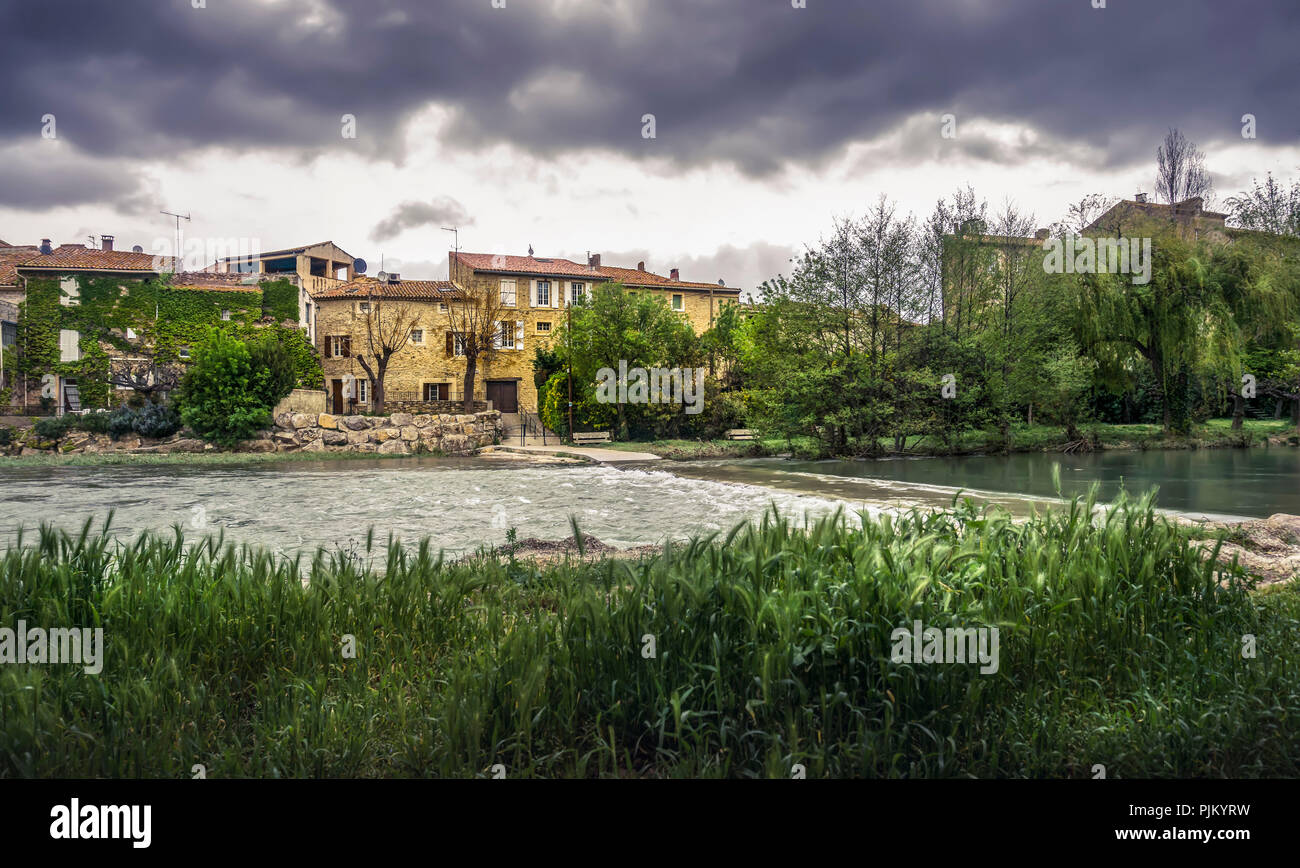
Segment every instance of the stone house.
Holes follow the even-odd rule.
[[[635,269],[603,266],[597,253],[585,265],[562,258],[450,252],[449,261],[450,281],[411,281],[390,274],[384,283],[367,277],[312,296],[318,308],[317,339],[332,413],[368,406],[373,389],[355,358],[364,337],[364,299],[370,292],[405,300],[417,313],[419,338],[394,355],[385,378],[385,402],[390,408],[411,405],[423,412],[453,412],[464,396],[465,363],[452,338],[448,305],[456,303],[458,289],[500,294],[504,325],[499,347],[476,371],[474,398],[503,413],[535,412],[539,406],[532,365],[536,345],[547,346],[563,320],[567,306],[601,283],[619,282],[632,293],[647,292],[660,296],[700,333],[708,329],[724,304],[738,304],[740,290],[723,285],[682,281],[676,268],[667,277],[647,271],[643,261]]]

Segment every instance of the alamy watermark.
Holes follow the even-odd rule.
[[[952,626],[942,630],[936,627],[923,627],[921,620],[915,620],[911,627],[898,627],[891,634],[891,662],[896,663],[926,664],[943,663],[980,663],[980,674],[995,674],[999,668],[999,632],[997,627],[960,628]]]
[[[626,360],[620,360],[618,372],[605,366],[597,371],[596,398],[599,403],[666,404],[673,403],[684,404],[686,414],[698,414],[703,408],[705,371],[701,368],[628,368]]]
[[[1152,271],[1151,238],[1096,238],[1068,234],[1063,238],[1051,238],[1044,242],[1044,272],[1051,274],[1091,273],[1132,274],[1133,285],[1144,285],[1150,282]]]
[[[104,646],[103,628],[57,628],[27,627],[26,621],[18,620],[16,629],[0,626],[0,664],[81,664],[86,674],[97,675],[102,671]]]

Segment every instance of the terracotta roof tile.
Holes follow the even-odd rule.
[[[0,248],[0,286],[12,286],[17,284],[18,277],[16,267],[20,263],[39,254],[38,248],[31,246]]]
[[[618,281],[627,286],[670,289],[699,290],[739,294],[739,288],[713,284],[676,280],[649,271],[609,266],[591,267],[565,259],[551,257],[547,258],[490,254],[452,253],[449,258],[477,271],[545,276],[578,277],[596,281]]]
[[[423,300],[454,300],[464,298],[459,289],[451,281],[409,280],[401,280],[396,283],[383,283],[374,278],[362,277],[345,284],[318,292],[313,295],[313,299],[362,299],[370,297]]]
[[[137,271],[147,273],[159,273],[170,269],[171,261],[169,257],[156,256],[152,254],[116,250],[108,251],[64,244],[49,254],[38,254],[22,262],[19,267],[70,270],[113,271]]]

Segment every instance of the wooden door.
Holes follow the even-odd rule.
[[[491,402],[494,409],[502,413],[518,413],[517,386],[517,381],[488,381],[486,385],[487,400]]]
[[[344,410],[343,395],[343,381],[336,379],[332,381],[332,413],[336,415],[342,414]]]

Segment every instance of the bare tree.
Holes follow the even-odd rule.
[[[1262,184],[1258,179],[1253,179],[1253,189],[1227,199],[1233,225],[1243,228],[1262,231],[1280,235],[1300,236],[1300,181],[1295,181],[1290,188],[1286,188],[1274,178],[1270,172]]]
[[[363,316],[364,343],[355,357],[371,381],[372,397],[372,409],[376,412],[383,412],[385,397],[384,381],[389,364],[393,356],[409,343],[412,331],[418,322],[418,315],[409,304],[385,298],[372,289],[368,295]]]
[[[154,403],[156,394],[173,392],[178,387],[183,370],[179,365],[159,363],[151,349],[143,346],[136,346],[129,356],[110,358],[109,385],[132,390]]]
[[[1176,128],[1171,128],[1166,135],[1162,144],[1157,150],[1157,166],[1156,193],[1168,203],[1173,204],[1195,197],[1200,197],[1208,203],[1213,193],[1212,183],[1204,163],[1204,154]]]
[[[463,412],[473,413],[473,398],[475,382],[480,364],[489,362],[506,337],[502,328],[513,327],[509,322],[504,327],[502,321],[505,311],[515,309],[504,304],[499,288],[490,282],[475,282],[466,287],[460,287],[457,299],[450,303],[448,314],[450,329],[448,337],[448,350],[452,355],[464,356],[466,363],[463,398]]]

